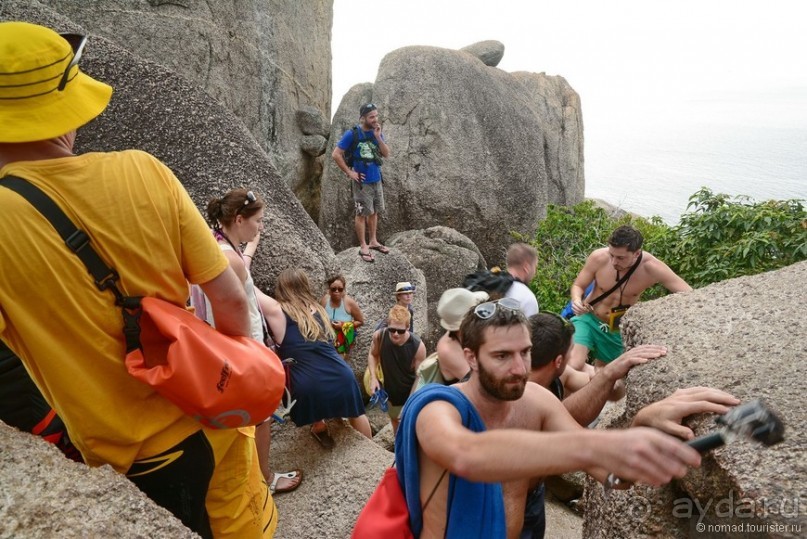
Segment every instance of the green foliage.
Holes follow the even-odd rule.
[[[773,200],[757,202],[743,196],[732,198],[724,194],[716,194],[704,187],[690,197],[687,211],[674,231],[676,241],[667,245],[664,260],[683,278],[695,288],[729,278],[755,274],[779,268],[807,259],[807,212],[802,201],[793,199],[781,201]]]
[[[628,214],[615,218],[589,200],[571,207],[549,205],[546,218],[539,226],[534,239],[518,238],[531,244],[540,252],[536,276],[530,285],[537,296],[542,309],[559,312],[569,299],[569,289],[589,254],[594,250],[604,246],[611,232],[620,225],[629,224],[640,230],[645,238],[644,249],[661,259],[694,288],[729,278],[768,271],[807,259],[807,213],[802,201],[796,200],[754,202],[747,197],[731,197],[724,194],[714,194],[705,186],[690,197],[687,210],[676,227],[669,227],[656,216],[649,220]],[[645,292],[642,299],[653,299],[667,293],[663,288],[657,286]]]

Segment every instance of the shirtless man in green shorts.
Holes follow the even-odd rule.
[[[659,283],[672,293],[693,290],[690,286],[663,262],[647,252],[642,252],[643,237],[639,231],[625,224],[615,229],[608,241],[608,246],[592,252],[571,287],[572,308],[575,314],[571,321],[575,325],[574,344],[568,365],[573,369],[594,371],[585,365],[590,351],[593,355],[595,368],[601,367],[619,357],[625,351],[619,328],[619,320],[627,308],[638,302],[643,291]],[[611,293],[594,304],[595,299],[613,288],[635,265],[635,268],[626,280]],[[584,298],[584,291],[593,280],[596,284],[591,293]]]

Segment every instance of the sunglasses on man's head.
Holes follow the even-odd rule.
[[[513,298],[503,298],[499,300],[491,302],[487,302],[477,305],[474,309],[474,313],[479,319],[486,320],[492,317],[495,313],[498,307],[503,307],[512,311],[519,311],[521,307],[519,301]]]
[[[387,327],[388,332],[393,333],[399,335],[404,335],[407,331],[407,329],[402,329]]]
[[[344,290],[344,288],[340,287],[331,287],[330,290],[332,292],[343,292]]]
[[[70,80],[69,75],[73,67],[77,66],[80,60],[87,41],[87,36],[78,34],[60,34],[60,36],[68,42],[73,50],[73,57],[64,72],[57,87],[57,91],[62,92]]]

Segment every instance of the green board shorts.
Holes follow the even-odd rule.
[[[609,363],[621,355],[624,351],[624,347],[619,329],[611,331],[607,324],[598,319],[593,313],[586,313],[582,315],[572,317],[571,321],[575,328],[574,343],[587,347],[591,351],[594,358],[604,362]]]

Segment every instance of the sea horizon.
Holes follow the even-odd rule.
[[[677,224],[687,207],[689,197],[703,187],[733,196],[744,195],[756,201],[770,200],[801,199],[807,198],[807,89],[794,89],[788,92],[732,94],[688,101],[667,107],[663,112],[641,111],[631,118],[608,118],[601,122],[596,118],[584,127],[586,198],[598,198],[622,209],[647,217],[658,216],[671,225]],[[583,100],[584,121],[586,107]]]

